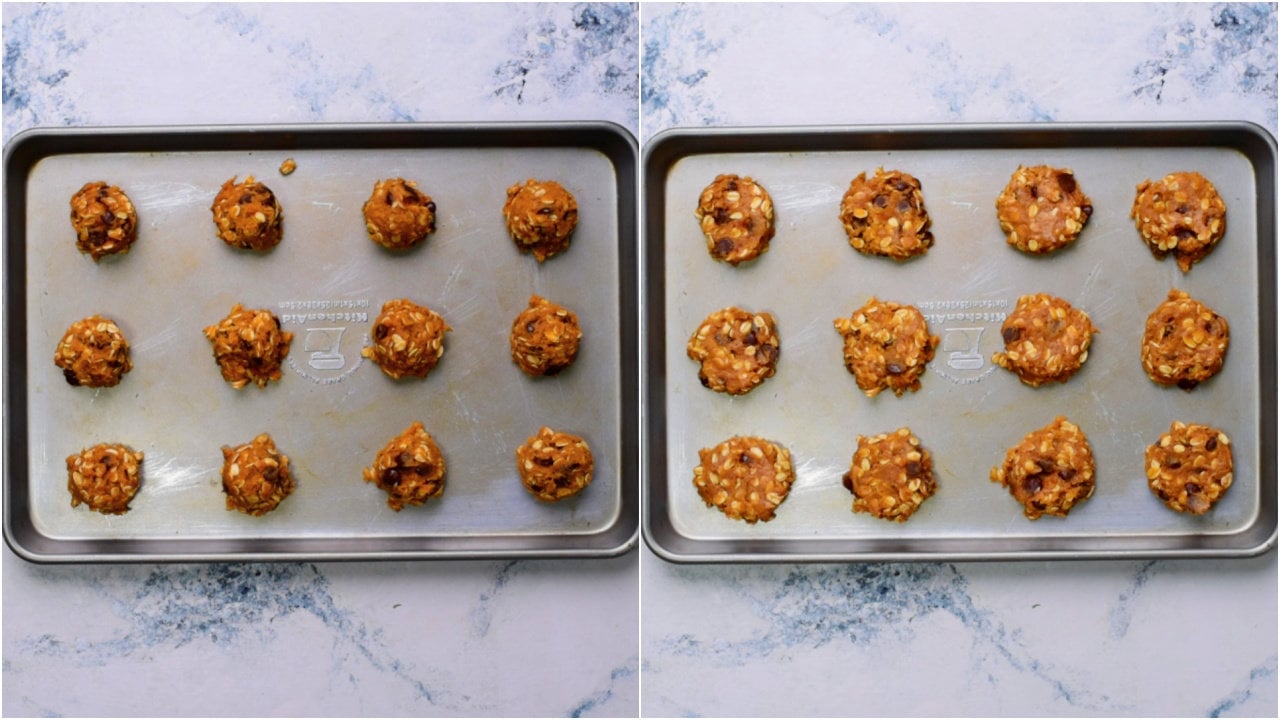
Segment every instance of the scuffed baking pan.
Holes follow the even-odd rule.
[[[1263,552],[1276,541],[1275,141],[1266,131],[1246,123],[1207,124],[1020,125],[674,130],[656,136],[644,150],[643,273],[644,420],[643,536],[657,555],[674,562],[933,560],[1247,556]],[[919,306],[941,343],[918,392],[866,398],[844,367],[833,319],[847,317],[871,296]],[[1028,520],[1006,490],[988,478],[1008,448],[1062,414],[1085,430],[1097,460],[1097,491],[1065,517]],[[1212,255],[1184,275],[1172,260],[1156,261],[1128,217],[1138,182],[1182,170],[1198,170],[1216,183],[1228,206],[1228,232]],[[1000,325],[1021,294],[1056,294],[1089,313],[1099,330],[1084,368],[1067,383],[1030,388],[991,362],[992,353],[1003,348]],[[936,242],[926,255],[903,263],[859,254],[850,247],[838,217],[841,197],[855,175],[882,167],[906,171],[921,180]],[[702,502],[691,480],[699,451],[734,435],[760,435],[790,449],[797,479],[774,520],[753,525],[730,519]],[[1229,318],[1232,339],[1223,372],[1189,393],[1150,382],[1140,365],[1139,350],[1145,319],[1173,287],[1185,290]],[[1050,256],[1030,257],[1008,247],[995,215],[994,201],[1019,164],[1068,167],[1093,202],[1094,213],[1075,245]],[[1176,420],[1217,425],[1234,444],[1235,485],[1207,515],[1193,516],[1170,512],[1146,486],[1143,453]],[[886,432],[908,425],[932,452],[938,491],[904,524],[851,513],[852,495],[841,485],[859,436]],[[775,314],[782,347],[776,375],[746,395],[733,397],[703,389],[684,346],[706,314],[731,305]],[[710,258],[694,212],[701,190],[721,172],[751,176],[773,195],[777,232],[766,255],[735,268]]]
[[[627,551],[638,538],[635,216],[636,145],[627,131],[605,122],[471,125],[345,125],[34,130],[14,138],[5,153],[6,399],[5,538],[19,556],[41,562],[169,561],[610,556]],[[295,336],[281,382],[235,391],[223,381],[201,329],[222,319],[236,302],[271,309]],[[442,361],[425,380],[391,380],[359,353],[383,302],[405,296],[442,314],[451,327]],[[542,264],[518,252],[506,231],[501,212],[507,186],[532,178],[558,180],[576,195],[581,217],[569,251]],[[393,512],[381,490],[361,479],[377,450],[418,419],[440,444],[448,468],[444,494],[422,506]],[[298,489],[274,511],[259,518],[225,510],[221,484],[222,446],[243,443],[267,431],[292,463]],[[511,361],[507,338],[512,322],[535,292],[577,311],[585,334],[575,366],[555,377],[529,379]],[[127,515],[107,516],[70,506],[65,457],[97,442],[121,442],[145,453],[142,486]],[[594,453],[594,482],[577,497],[555,504],[539,502],[523,489],[513,451],[544,424],[584,436]],[[69,323],[96,312],[116,319],[132,346],[134,368],[116,388],[70,387],[52,361],[54,347]],[[121,186],[138,207],[140,237],[129,254],[96,264],[76,251],[67,202],[83,183],[98,180]],[[209,207],[223,181],[251,174],[274,190],[284,210],[284,240],[264,256],[231,249],[217,238]],[[396,255],[367,239],[361,209],[376,180],[399,176],[414,180],[437,202],[438,230],[418,248]],[[277,170],[288,157],[298,165],[287,177]]]

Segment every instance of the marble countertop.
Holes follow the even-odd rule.
[[[9,715],[415,715],[647,716],[1118,715],[1276,716],[1277,712],[1277,552],[1243,560],[710,566],[672,566],[643,548],[613,560],[74,566],[34,566],[3,550],[3,713]],[[639,5],[4,5],[4,140],[35,126],[374,121],[611,120],[645,141],[669,126],[1246,119],[1277,133],[1276,9],[1274,5],[791,5],[646,3]]]

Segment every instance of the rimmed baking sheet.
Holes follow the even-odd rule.
[[[39,130],[18,135],[6,150],[7,390],[6,538],[20,555],[42,561],[608,556],[634,546],[638,524],[636,470],[635,142],[626,131],[604,122],[519,125],[379,125]],[[235,302],[272,309],[295,336],[283,380],[264,389],[234,390],[221,380],[201,329],[223,318]],[[382,303],[404,296],[440,312],[452,327],[441,364],[424,380],[390,380],[359,353]],[[570,250],[542,264],[516,250],[502,223],[506,187],[530,177],[559,180],[577,197],[581,217]],[[448,467],[445,493],[425,506],[392,512],[383,492],[360,478],[379,448],[415,420],[421,420],[441,445]],[[292,461],[298,488],[275,512],[256,518],[223,509],[220,446],[244,442],[267,431]],[[105,516],[69,506],[64,457],[101,441],[123,442],[146,453],[143,485],[127,515]],[[535,292],[577,311],[586,336],[576,365],[556,377],[529,379],[511,361],[507,340],[511,323]],[[556,504],[539,503],[521,487],[513,450],[543,424],[585,436],[595,457],[594,481],[579,497]],[[52,350],[70,322],[95,312],[115,318],[132,344],[134,368],[115,389],[70,387],[52,362]],[[101,179],[124,188],[139,209],[140,239],[129,254],[95,263],[75,249],[67,201],[84,182]],[[284,241],[263,256],[230,249],[215,237],[209,206],[223,181],[252,174],[272,188],[284,209]],[[399,254],[377,248],[365,235],[361,209],[376,180],[398,175],[417,181],[438,206],[438,229],[421,247]],[[298,169],[286,177],[277,168],[288,157]]]
[[[656,136],[644,151],[644,276],[646,403],[645,538],[659,556],[680,562],[1010,559],[1257,554],[1275,543],[1275,143],[1264,130],[1244,123],[1182,125],[1037,125],[675,130]],[[843,366],[833,319],[850,314],[872,296],[919,306],[942,343],[918,393],[865,398]],[[1097,491],[1066,518],[1045,517],[1033,523],[987,473],[1023,435],[1062,414],[1085,429],[1097,458]],[[1199,170],[1216,184],[1228,204],[1228,234],[1211,256],[1184,276],[1172,261],[1154,260],[1128,218],[1137,182],[1183,169]],[[1068,383],[1032,389],[990,363],[991,354],[1001,348],[1000,325],[1021,294],[1050,292],[1089,312],[1099,329],[1086,367]],[[728,519],[702,503],[691,481],[698,450],[737,434],[764,436],[790,448],[798,478],[774,521],[752,525]],[[854,175],[881,167],[909,172],[921,180],[937,244],[923,257],[903,263],[860,255],[850,248],[838,218],[840,199]],[[1190,393],[1152,383],[1139,365],[1138,350],[1145,319],[1173,288],[1182,288],[1228,317],[1233,332],[1225,370]],[[1028,257],[1007,246],[995,217],[994,200],[1018,164],[1071,167],[1096,211],[1076,244],[1052,256]],[[1235,485],[1209,514],[1197,518],[1170,512],[1146,488],[1142,452],[1175,420],[1215,424],[1234,442]],[[851,513],[851,494],[841,485],[858,437],[906,426],[910,426],[933,454],[939,490],[906,524]],[[703,389],[684,345],[705,315],[730,304],[775,314],[782,349],[777,374],[746,396],[732,397]],[[693,211],[702,189],[720,172],[752,176],[773,194],[778,230],[767,255],[736,268],[710,259]]]

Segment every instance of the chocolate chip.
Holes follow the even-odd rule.
[[[103,219],[105,223],[110,223],[115,220],[115,216],[110,209],[105,209],[103,215]]]
[[[1198,494],[1202,491],[1202,487],[1198,484],[1193,482],[1188,482],[1184,487],[1188,494]]]
[[[1038,188],[1035,184],[1028,186],[1029,195],[1034,199],[1038,199]]]
[[[909,461],[905,468],[908,477],[917,477],[922,474],[923,467],[921,463],[916,461]]]
[[[1176,228],[1174,235],[1180,240],[1188,240],[1196,237],[1197,233],[1191,229],[1183,227],[1184,228]]]
[[[383,479],[386,484],[393,485],[397,485],[403,480],[400,468],[393,467],[386,470],[383,475]]]
[[[534,462],[538,465],[544,467],[550,467],[554,462],[553,458],[547,457],[539,457],[534,459]]]
[[[726,189],[729,191],[738,191],[738,185],[735,180],[729,180],[726,185]]]
[[[1176,386],[1185,391],[1190,391],[1199,385],[1198,381],[1188,378],[1181,378],[1176,382]]]
[[[758,339],[753,329],[745,335],[743,339],[743,343],[748,346],[754,346],[758,344]]]
[[[1072,468],[1064,468],[1060,474],[1061,478],[1065,481],[1069,481],[1073,479],[1077,474],[1076,469]]]
[[[906,200],[902,200],[898,203],[897,208],[898,212],[905,212],[911,208],[910,203]]]
[[[1040,492],[1043,486],[1041,475],[1032,475],[1026,477],[1023,483],[1024,489],[1027,493],[1034,494]]]
[[[1035,463],[1041,473],[1047,474],[1052,472],[1055,468],[1052,462],[1043,458],[1035,459]]]
[[[263,472],[263,476],[268,480],[273,481],[277,479],[279,475],[279,471],[278,467],[272,466],[268,466]]]
[[[756,354],[757,359],[761,362],[768,363],[776,359],[778,355],[778,349],[772,345],[768,344],[763,344],[758,347]]]
[[[1206,442],[1205,447],[1207,451],[1212,451],[1216,449],[1218,445],[1218,441],[1216,437],[1210,437]]]
[[[391,205],[395,202],[392,194],[389,190],[385,194],[385,202],[387,205]]]
[[[381,340],[385,338],[389,332],[389,326],[380,323],[375,325],[374,330],[374,334],[375,340]]]
[[[883,208],[887,207],[888,203],[888,198],[884,195],[876,195],[873,200],[873,204],[878,207]]]
[[[889,363],[886,369],[889,375],[895,376],[900,375],[905,371],[903,367],[896,363]]]
[[[1081,205],[1082,220],[1088,220],[1091,216],[1093,212],[1093,207],[1089,204]]]
[[[1077,188],[1077,182],[1071,173],[1059,173],[1056,178],[1059,186],[1065,193],[1073,193]]]
[[[715,242],[715,255],[722,257],[727,257],[732,251],[734,246],[731,240],[723,238]]]
[[[853,492],[853,481],[852,477],[850,473],[845,473],[842,477],[842,485],[851,492]]]
[[[80,386],[80,382],[74,370],[68,368],[64,370],[64,377],[70,386]]]
[[[1013,343],[1020,339],[1022,335],[1022,329],[1018,327],[1007,327],[1002,330],[1002,336],[1006,345]]]
[[[892,181],[892,187],[896,190],[900,192],[907,190],[911,185],[903,179],[899,178]]]
[[[254,198],[251,192],[246,192],[239,198],[238,204],[246,204],[252,202]]]
[[[1178,214],[1185,214],[1189,210],[1188,206],[1184,204],[1180,204],[1175,210]]]
[[[729,213],[725,208],[717,207],[714,213],[714,220],[717,225],[723,224],[729,221]]]
[[[1182,465],[1180,461],[1174,460],[1168,463],[1168,467],[1175,470],[1180,469]]]
[[[743,464],[750,464],[751,460],[751,456],[747,453],[741,453],[739,458],[739,462]]]
[[[710,382],[707,376],[700,372],[699,375],[699,379],[701,383],[704,387],[710,387]]]
[[[546,206],[539,208],[536,212],[540,215],[549,215],[553,213],[553,208]]]
[[[436,211],[437,207],[433,200],[426,203],[426,208],[433,213]]]

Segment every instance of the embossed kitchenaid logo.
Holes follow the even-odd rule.
[[[949,380],[958,384],[972,384],[982,380],[994,371],[995,367],[991,360],[992,354],[1003,349],[1001,326],[1007,317],[1010,307],[1009,301],[1004,299],[986,300],[948,300],[919,302],[917,306],[928,322],[931,333],[938,335],[941,341],[930,368]]]
[[[326,385],[341,382],[364,362],[361,351],[366,344],[370,319],[370,301],[366,299],[310,299],[282,301],[279,306],[282,328],[295,334],[286,363],[298,374],[319,384]]]

